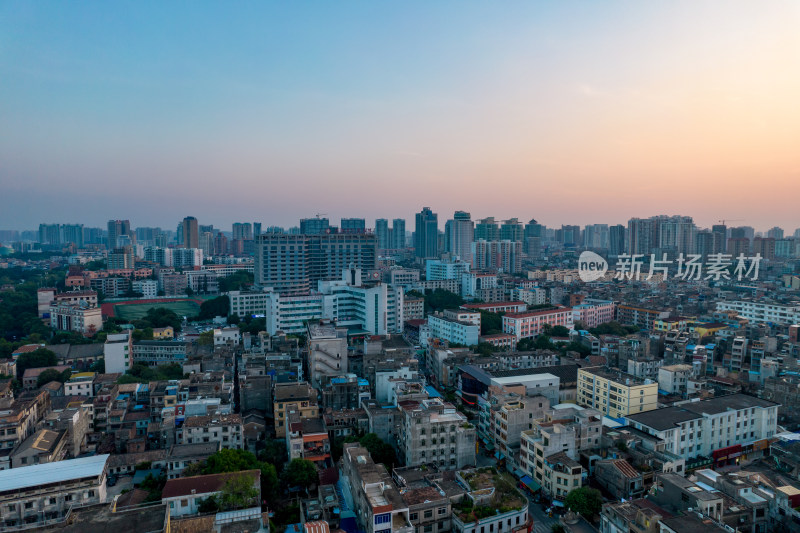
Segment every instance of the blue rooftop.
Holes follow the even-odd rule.
[[[426,391],[431,398],[442,398],[442,396],[433,386],[429,385],[425,387]]]

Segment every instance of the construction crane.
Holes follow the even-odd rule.
[[[726,222],[733,222],[738,221],[742,221],[745,219],[723,219],[717,221],[726,226]]]
[[[321,218],[323,216],[327,216],[327,214],[325,213],[318,213],[315,215],[317,219]]]

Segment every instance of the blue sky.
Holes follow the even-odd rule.
[[[611,222],[662,212],[688,214],[707,226],[720,218],[743,218],[756,227],[800,225],[787,199],[773,191],[799,189],[800,108],[795,102],[800,86],[800,4],[735,2],[294,2],[290,3],[22,2],[0,2],[0,185],[5,206],[0,215],[1,228],[33,228],[40,222],[79,222],[101,226],[109,218],[129,218],[133,224],[172,227],[186,214],[224,228],[237,219],[284,225],[318,212],[340,216],[406,217],[428,204],[445,219],[457,208],[482,216],[536,218],[550,225]]]

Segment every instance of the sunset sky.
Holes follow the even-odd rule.
[[[228,231],[235,220],[290,226],[300,218],[326,212],[337,223],[341,216],[405,218],[413,230],[413,213],[428,205],[439,214],[441,227],[457,208],[471,212],[473,217],[534,218],[547,225],[626,222],[629,217],[683,213],[704,227],[728,218],[763,231],[777,224],[791,234],[800,222],[800,1],[464,2],[22,2],[0,1],[0,229],[35,229],[40,222],[77,222],[100,227],[110,218],[130,218],[132,225],[172,228],[187,214]]]

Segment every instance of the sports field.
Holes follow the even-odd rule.
[[[190,317],[198,315],[200,307],[196,301],[190,300],[181,300],[179,301],[137,303],[125,304],[123,303],[114,305],[114,315],[125,320],[135,320],[144,317],[149,309],[162,307],[171,310],[181,317],[185,316]]]

